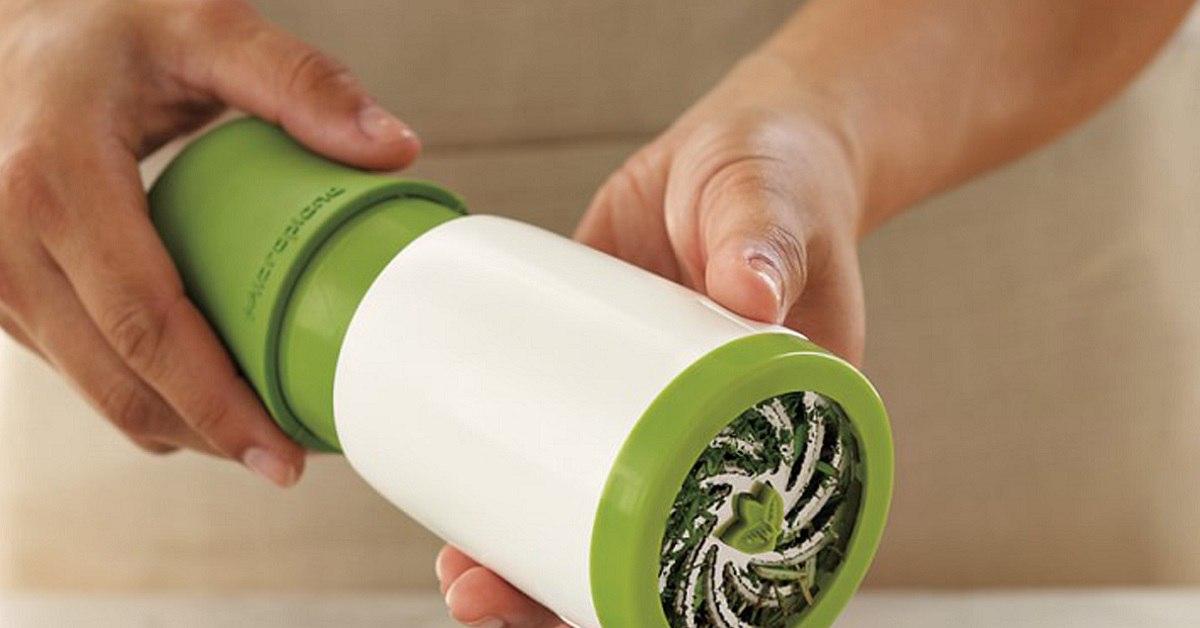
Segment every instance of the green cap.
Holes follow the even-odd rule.
[[[356,307],[377,275],[400,249],[422,233],[465,212],[461,199],[432,184],[363,172],[319,157],[303,148],[279,128],[258,119],[244,118],[222,125],[193,142],[171,164],[150,191],[151,216],[184,281],[188,294],[210,321],[280,427],[295,440],[315,450],[339,450],[332,408],[333,375],[341,342]]]
[[[694,466],[732,420],[767,399],[800,391],[814,392],[837,404],[850,426],[860,459],[855,475],[857,505],[844,509],[849,533],[842,547],[843,556],[831,573],[819,575],[819,592],[797,616],[782,612],[784,600],[778,600],[780,620],[789,627],[824,628],[831,625],[864,578],[880,542],[890,506],[894,466],[891,430],[884,405],[871,383],[850,364],[801,337],[785,333],[759,333],[736,339],[706,354],[673,379],[638,420],[619,451],[605,485],[593,526],[590,554],[590,573],[593,602],[602,626],[634,625],[661,628],[673,627],[663,608],[661,569],[668,523],[677,524],[672,507]],[[762,552],[777,537],[781,517],[774,487],[754,487],[749,495],[733,497],[736,511],[745,497],[756,502],[754,521],[769,523],[761,540],[743,526],[746,520],[739,515],[727,528],[712,531],[725,544],[748,555]],[[698,513],[690,511],[681,521],[692,521]],[[697,593],[702,594],[708,581],[701,581]]]

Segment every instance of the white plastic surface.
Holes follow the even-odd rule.
[[[689,364],[720,345],[751,333],[782,330],[735,316],[695,292],[544,230],[503,218],[476,215],[450,221],[422,236],[399,253],[373,284],[350,325],[338,363],[334,396],[338,434],[350,463],[373,487],[410,515],[576,625],[599,626],[592,603],[588,568],[593,518],[613,460],[631,428],[657,394]]]

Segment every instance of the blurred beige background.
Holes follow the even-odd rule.
[[[897,490],[892,520],[869,582],[877,586],[942,587],[1200,583],[1200,250],[1200,28],[1191,25],[1121,99],[1079,131],[1010,167],[926,203],[869,238],[863,250],[869,305],[869,372],[890,406],[898,448]],[[794,8],[794,2],[526,2],[261,0],[267,14],[345,60],[386,103],[421,131],[428,150],[414,173],[460,190],[476,211],[512,215],[568,233],[595,187],[628,153],[666,124]],[[0,587],[136,591],[169,589],[382,590],[431,586],[437,541],[373,494],[338,457],[319,458],[299,488],[281,493],[234,466],[186,454],[160,460],[139,454],[96,416],[49,369],[0,339]]]

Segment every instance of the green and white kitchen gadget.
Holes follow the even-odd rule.
[[[855,368],[792,331],[743,319],[691,290],[544,230],[501,217],[466,214],[461,200],[434,185],[359,171],[316,157],[267,122],[244,118],[216,128],[185,148],[151,190],[152,217],[193,298],[210,320],[282,430],[314,450],[343,451],[357,472],[398,507],[577,626],[635,627],[750,626],[829,626],[860,583],[878,546],[890,502],[893,456],[888,420],[876,390]]]

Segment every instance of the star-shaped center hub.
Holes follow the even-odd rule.
[[[781,496],[768,482],[755,485],[750,491],[738,494],[734,499],[734,517],[724,526],[718,536],[723,543],[748,554],[758,554],[773,550],[780,534],[783,521],[784,504]]]

